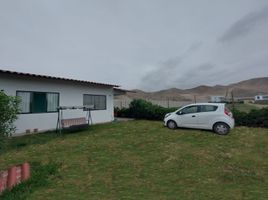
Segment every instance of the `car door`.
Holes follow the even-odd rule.
[[[200,110],[199,115],[197,120],[198,128],[211,129],[211,123],[217,116],[217,112],[218,106],[214,105],[200,105]]]
[[[179,127],[196,128],[198,126],[197,121],[198,116],[200,107],[196,105],[191,105],[193,106],[188,106],[184,108],[176,113],[177,114],[177,118],[176,122]]]

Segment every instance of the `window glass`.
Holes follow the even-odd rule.
[[[208,105],[201,105],[201,112],[212,112],[217,110],[218,106]]]
[[[84,95],[83,96],[83,105],[85,105],[89,106],[93,105],[95,110],[106,110],[106,96],[104,95],[94,95],[86,94]]]
[[[32,100],[31,111],[34,113],[40,113],[45,112],[47,111],[46,106],[47,108],[46,101],[46,93],[41,93],[33,92],[32,95]]]
[[[94,108],[97,109],[101,109],[100,102],[101,96],[95,96],[94,99]]]
[[[28,113],[30,112],[30,108],[31,94],[30,92],[17,92],[17,95],[20,99],[20,112],[23,113]]]
[[[98,100],[100,101],[99,104],[99,108],[102,109],[100,108],[106,109],[106,96],[100,96],[102,97]]]
[[[93,95],[83,95],[83,105],[94,105],[94,100]]]
[[[198,111],[198,106],[190,106],[185,108],[182,110],[183,115],[184,114],[197,113]]]
[[[34,92],[22,91],[17,91],[17,96],[19,96],[21,100],[20,107],[21,113],[39,113],[52,112],[56,112],[59,105],[59,94],[57,93]]]
[[[50,112],[57,111],[57,109],[59,102],[59,94],[55,93],[47,93],[47,112]]]

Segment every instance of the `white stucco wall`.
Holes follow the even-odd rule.
[[[29,91],[46,92],[58,92],[60,100],[59,106],[79,106],[83,105],[83,94],[87,94],[106,95],[106,110],[91,111],[92,120],[94,124],[99,123],[109,122],[114,120],[113,109],[113,88],[106,86],[92,85],[68,81],[54,80],[50,79],[28,78],[17,76],[5,74],[0,74],[0,90],[4,90],[6,94],[15,96],[17,90]],[[24,133],[28,129],[32,130],[36,128],[40,131],[50,130],[56,128],[58,113],[34,113],[32,114],[20,114],[18,119],[15,123],[16,129],[16,134]],[[79,110],[68,110],[64,112],[64,118],[86,117],[86,112]]]

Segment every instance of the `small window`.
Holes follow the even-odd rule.
[[[208,105],[201,105],[201,112],[212,112],[217,110],[218,106]]]
[[[106,96],[104,95],[98,95],[84,94],[83,97],[83,105],[86,106],[86,105],[88,106],[92,105],[94,106],[94,110],[106,110]]]
[[[54,93],[38,92],[18,91],[17,92],[17,96],[21,98],[20,107],[21,113],[40,113],[53,112],[57,112],[57,108],[59,105],[59,93]]]
[[[181,111],[182,114],[186,114],[197,113],[198,111],[198,106],[190,106],[188,107],[187,107],[182,110]]]

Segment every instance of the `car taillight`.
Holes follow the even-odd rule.
[[[226,108],[225,107],[224,112],[225,114],[230,117],[233,117],[232,112],[230,111]]]

